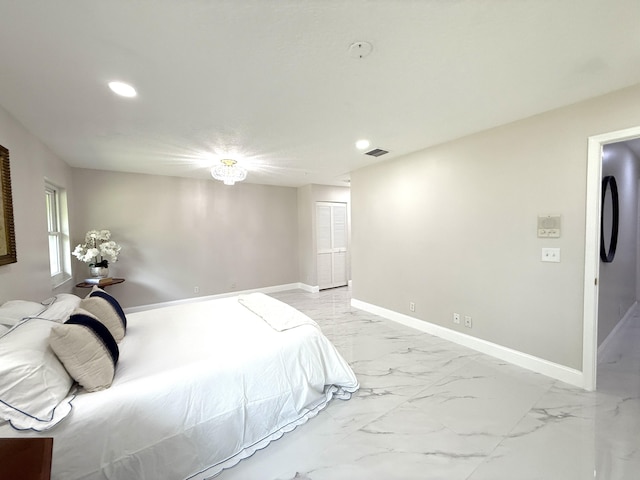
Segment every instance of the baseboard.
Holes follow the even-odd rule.
[[[558,364],[484,340],[474,337],[400,313],[355,299],[351,299],[351,306],[385,318],[415,329],[447,340],[519,366],[578,387],[585,388],[583,372]]]
[[[309,293],[318,293],[319,291],[319,286],[312,286],[302,283],[298,283],[297,289],[301,289]]]
[[[242,294],[247,294],[256,292],[271,293],[299,289],[310,291],[304,287],[313,288],[297,282],[299,283],[292,283],[246,290],[227,292],[219,294],[189,298],[172,301],[158,303],[126,308],[124,310],[125,313],[132,313],[160,308],[170,306],[204,301],[216,299],[232,297]]]
[[[638,304],[636,300],[622,318],[616,325],[614,328],[600,345],[597,350],[597,355],[598,359],[604,356],[609,345],[612,339],[616,336],[618,332],[633,316],[634,311]]]

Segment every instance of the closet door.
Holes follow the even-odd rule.
[[[319,289],[324,289],[347,285],[348,281],[347,276],[347,203],[339,203],[317,202],[316,207],[317,257],[317,273]]]

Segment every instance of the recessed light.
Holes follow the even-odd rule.
[[[109,88],[115,93],[121,96],[128,97],[135,97],[137,94],[135,88],[128,84],[122,82],[114,81],[108,84]]]
[[[369,140],[363,139],[359,140],[355,144],[357,149],[362,150],[367,149],[370,145],[370,144]]]

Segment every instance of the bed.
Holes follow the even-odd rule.
[[[98,479],[207,479],[237,463],[317,414],[334,398],[347,399],[359,388],[355,374],[313,320],[287,305],[263,294],[255,294],[175,305],[126,315],[126,333],[118,344],[119,355],[110,387],[88,392],[74,384],[49,416],[39,420],[10,418],[11,395],[0,388],[0,405],[5,413],[0,423],[0,437],[33,436],[54,437],[52,480]],[[48,315],[64,318],[46,318],[46,312],[36,313],[0,334],[0,361],[4,362],[14,337],[18,338],[22,330],[53,328],[78,309],[78,304]],[[74,295],[64,298],[74,305]]]

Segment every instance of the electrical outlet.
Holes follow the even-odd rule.
[[[460,324],[460,314],[456,313],[453,313],[453,323],[456,324]]]
[[[541,259],[543,262],[547,262],[560,263],[561,259],[560,248],[542,248],[542,252]]]
[[[415,304],[414,302],[410,302],[409,304],[409,308],[411,312],[415,312]]]
[[[231,289],[233,290],[236,289],[236,283],[232,283],[231,285]]]
[[[194,292],[195,294],[199,293],[199,287],[197,286],[194,287]]]
[[[465,327],[470,328],[472,328],[472,317],[470,316],[465,316],[464,319],[464,323]]]

